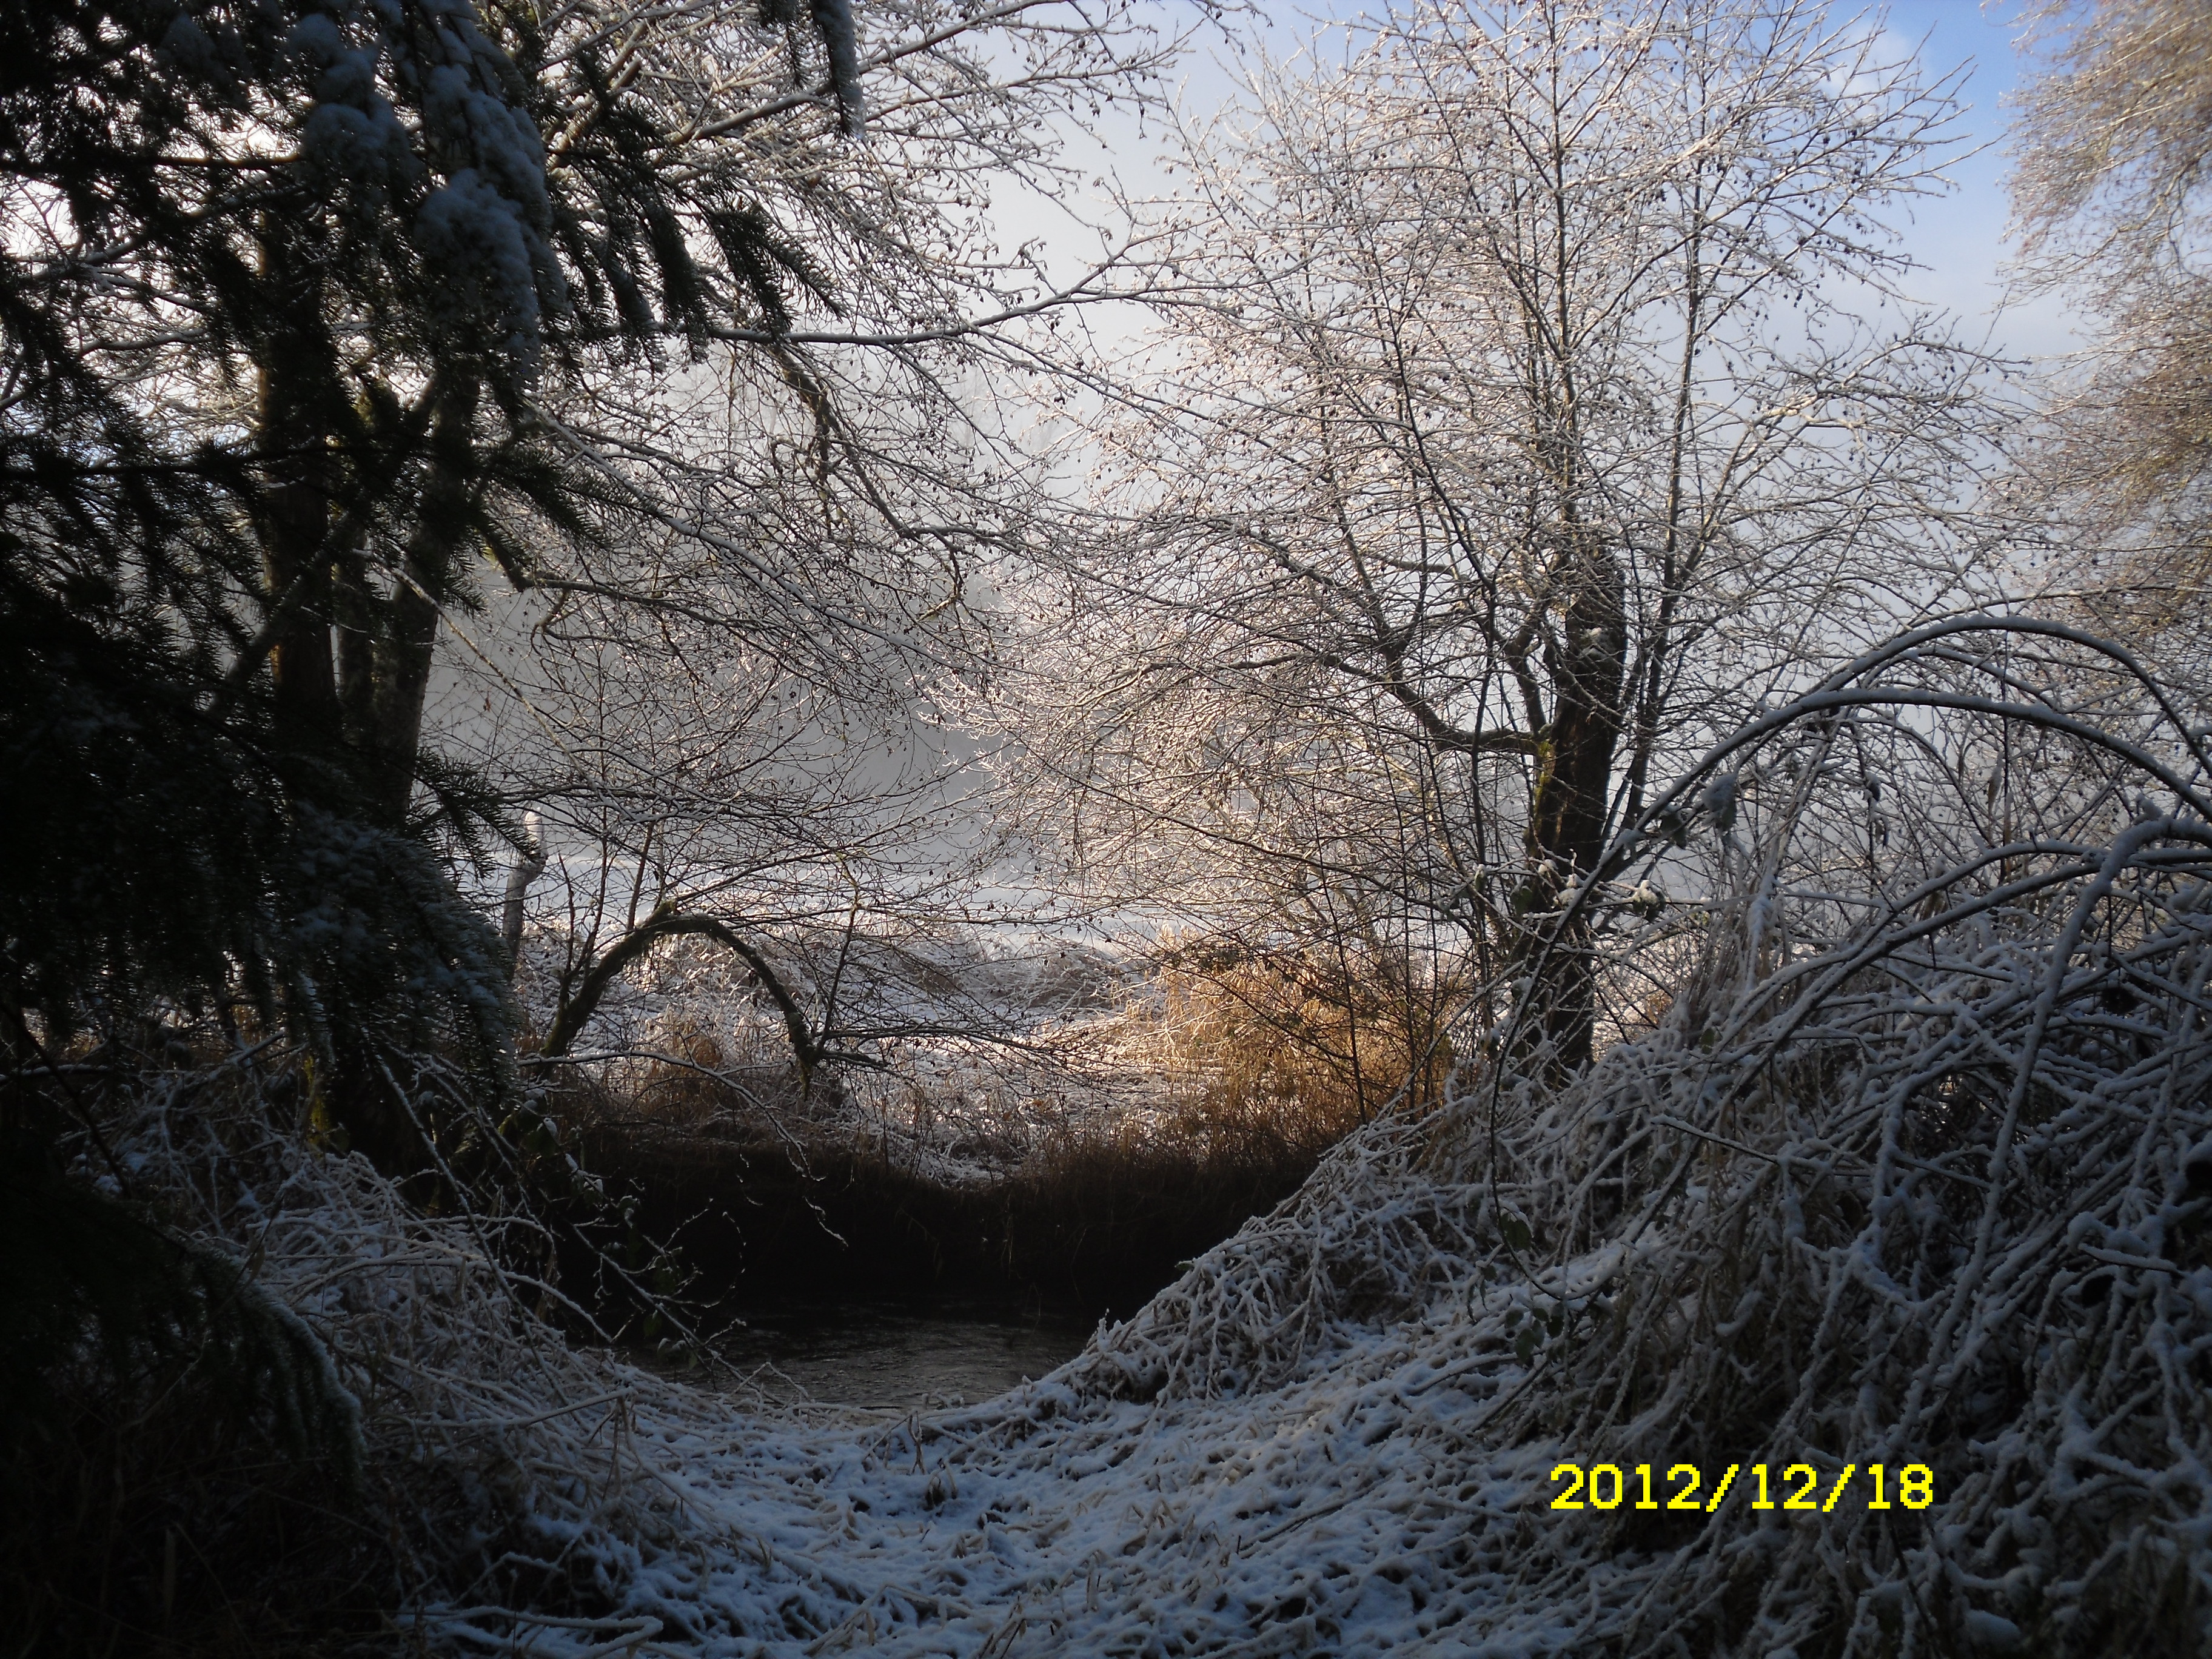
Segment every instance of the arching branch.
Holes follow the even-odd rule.
[[[663,901],[644,921],[633,929],[586,971],[571,995],[564,999],[540,1052],[548,1059],[565,1054],[590,1018],[610,986],[629,965],[663,939],[682,936],[703,936],[715,940],[743,959],[783,1015],[803,1088],[811,1088],[811,1073],[823,1054],[796,1001],[759,952],[726,924],[708,915],[680,912],[672,901]]]

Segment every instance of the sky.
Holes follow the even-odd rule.
[[[1916,281],[1920,296],[1970,319],[1986,319],[1999,349],[2025,356],[2063,352],[2073,343],[2062,305],[2055,299],[2008,314],[2000,309],[2001,267],[2006,254],[2006,113],[2001,100],[2018,85],[2024,63],[2013,44],[2018,6],[2001,3],[1984,8],[1972,0],[1899,0],[1887,8],[1890,31],[1920,46],[1925,61],[1939,70],[1971,64],[1963,94],[1970,106],[1963,125],[1977,152],[1951,168],[1960,188],[1947,200],[1924,204],[1907,230],[1906,245],[1927,269]]]
[[[1895,0],[1887,7],[1834,5],[1830,13],[1839,20],[1880,10],[1900,47],[1919,50],[1935,74],[1966,67],[1958,157],[1948,169],[1958,187],[1949,197],[1922,200],[1900,225],[1905,246],[1923,267],[1909,283],[1912,299],[1955,313],[1966,337],[2008,356],[2034,357],[2063,352],[2073,343],[2063,304],[2055,299],[2008,310],[2002,306],[2002,267],[2006,256],[2006,94],[2016,88],[2023,64],[2014,42],[2018,7],[2014,0]],[[1070,274],[1098,251],[1097,222],[1104,192],[1095,186],[1084,196],[1057,204],[1012,193],[1000,201],[997,216],[1005,246],[1042,238],[1054,275]],[[1154,164],[1158,137],[1123,122],[1105,127],[1104,140],[1076,138],[1069,157],[1143,196],[1167,185]],[[1233,96],[1237,76],[1234,55],[1218,34],[1200,33],[1181,70],[1178,101],[1188,115],[1202,119]],[[1351,16],[1369,7],[1273,6],[1259,0],[1255,29],[1273,55],[1287,56],[1329,15]]]

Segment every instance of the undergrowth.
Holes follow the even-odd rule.
[[[1713,896],[1688,924],[1695,955],[1655,1028],[1625,1033],[1589,1071],[1556,1088],[1510,1021],[1443,1114],[1387,1121],[1349,1144],[1285,1210],[1245,1231],[1077,1365],[1085,1386],[1121,1398],[1251,1396],[1357,1360],[1358,1333],[1445,1319],[1425,1359],[1479,1377],[1483,1407],[1441,1452],[1438,1486],[1501,1445],[1590,1464],[1814,1465],[1825,1489],[1849,1464],[1930,1465],[1940,1501],[1924,1512],[1847,1507],[1816,1527],[1725,1511],[1709,1519],[1602,1510],[1528,1531],[1494,1590],[1572,1622],[1575,1652],[1856,1653],[2200,1653],[2212,1624],[2212,813],[2201,740],[2122,653],[2057,628],[1978,620],[1908,636],[1730,742],[1620,843],[1612,876],[1683,867],[1668,844],[1692,812],[1711,834]],[[2124,685],[2151,704],[2132,727],[2079,712]],[[1595,1563],[1613,1567],[1602,1597],[1587,1591]]]
[[[531,1208],[488,1204],[449,1188],[432,1213],[410,1181],[394,1181],[318,1129],[301,1054],[270,1043],[213,1059],[170,1052],[19,1072],[12,1089],[16,1112],[88,1103],[79,1126],[40,1139],[75,1150],[73,1168],[42,1171],[30,1157],[10,1162],[0,1224],[7,1255],[5,1504],[0,1514],[0,1650],[11,1653],[283,1654],[418,1650],[408,1609],[468,1594],[591,1611],[611,1593],[604,1556],[564,1551],[575,1534],[559,1514],[591,1514],[613,1535],[650,1530],[658,1500],[624,1468],[624,1414],[641,1374],[573,1341],[601,1336],[595,1313],[554,1282],[554,1232]],[[87,1103],[83,1073],[99,1075],[97,1101]],[[414,1086],[434,1093],[429,1061]]]
[[[634,1210],[643,1235],[678,1239],[692,1293],[702,1298],[863,1297],[931,1291],[1028,1296],[1127,1311],[1173,1278],[1182,1264],[1293,1193],[1338,1139],[1407,1085],[1418,1045],[1385,1009],[1347,1012],[1299,962],[1216,953],[1195,968],[1185,952],[1139,980],[1117,1008],[1049,1033],[1049,1051],[965,1056],[940,1050],[887,1073],[803,1076],[747,1024],[745,1006],[665,989],[700,974],[679,940],[641,995],[623,1063],[547,1066],[544,1107],[581,1160]]]
[[[362,1504],[404,1588],[403,1630],[459,1650],[528,1639],[540,1653],[1060,1652],[1504,1650],[1583,1655],[2196,1655],[2212,1641],[2212,771],[2197,727],[2117,649],[2044,624],[1978,619],[1908,635],[1730,739],[1625,832],[1607,867],[1569,901],[1601,908],[1620,890],[1674,895],[1607,911],[1625,1013],[1595,1064],[1562,1078],[1521,1017],[1459,1034],[1441,1099],[1354,1127],[1294,1196],[1217,1246],[1052,1378],[976,1409],[901,1424],[744,1408],[562,1340],[563,1291],[531,1270],[534,1221],[474,1208],[426,1217],[361,1160],[317,1148],[247,1067],[145,1076],[112,1097],[105,1138],[166,1229],[297,1318],[359,1407]],[[1565,1462],[1727,1466],[1929,1467],[1928,1507],[1553,1512],[1548,1469]],[[150,1526],[121,1570],[143,1607],[159,1555]],[[76,1178],[94,1182],[104,1155],[85,1139]],[[1672,963],[1656,1002],[1638,959]]]

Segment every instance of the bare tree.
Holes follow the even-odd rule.
[[[969,915],[957,858],[946,859],[958,762],[940,720],[946,687],[992,659],[996,629],[978,604],[980,571],[1018,544],[1036,484],[992,424],[989,376],[1026,355],[1018,325],[1096,295],[1113,261],[1054,289],[1024,252],[997,253],[986,211],[994,186],[1064,183],[1059,137],[1094,103],[1154,99],[1152,76],[1176,43],[1135,25],[1126,5],[1094,14],[1030,3],[976,10],[926,3],[863,10],[850,89],[812,78],[807,30],[737,7],[605,9],[582,40],[621,41],[619,88],[665,139],[649,157],[708,207],[670,228],[706,262],[733,215],[774,243],[720,308],[666,319],[651,349],[537,388],[529,415],[582,501],[573,524],[526,509],[499,551],[521,601],[472,616],[466,591],[454,592],[429,716],[442,747],[465,754],[508,802],[543,812],[548,872],[534,915],[558,937],[541,1031],[568,1047],[616,974],[657,941],[679,937],[759,943],[754,977],[806,1005],[799,1065],[853,1052],[837,1038],[913,1023],[860,1017],[889,940],[959,926]],[[589,110],[593,66],[580,47],[550,60]],[[549,144],[556,161],[589,147],[598,129],[582,120]],[[714,923],[670,931],[672,916]]]
[[[2212,161],[2212,15],[2188,0],[2098,0],[2038,7],[2026,45],[2048,52],[2044,71],[2023,93],[2017,117],[2014,208],[2024,242],[2018,283],[2026,294],[2063,292],[2090,325],[2089,344],[2057,410],[2056,477],[2068,521],[2124,549],[2121,582],[2133,624],[2160,628],[2202,614],[2212,526],[2212,276],[2204,268],[2208,222],[2203,187]]]
[[[1030,719],[1042,769],[1095,838],[1169,825],[1264,887],[1264,915],[1304,890],[1392,911],[1399,932],[1457,931],[1482,982],[1523,970],[1532,939],[1592,876],[1609,835],[1641,814],[1662,767],[1838,649],[1958,597],[1979,533],[1971,511],[1996,419],[1984,362],[1897,296],[1908,262],[1884,213],[1938,189],[1951,94],[1864,27],[1791,0],[1499,4],[1437,0],[1350,32],[1342,60],[1259,78],[1248,110],[1187,143],[1188,188],[1164,210],[1157,321],[1090,430],[1109,507],[1066,564],[1078,598],[1057,632],[1079,696],[1040,687]],[[1582,922],[1547,961],[1542,1035],[1568,1066],[1589,1054],[1595,1016],[1589,933]],[[1309,840],[1285,805],[1306,792],[1328,795],[1329,841]]]

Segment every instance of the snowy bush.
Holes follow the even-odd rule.
[[[1656,1023],[1623,1032],[1586,1072],[1553,1081],[1516,1023],[1469,1036],[1452,1097],[1357,1131],[1295,1199],[1251,1224],[1057,1374],[981,1407],[926,1419],[767,1411],[562,1348],[531,1316],[540,1288],[495,1263],[478,1219],[410,1217],[362,1167],[270,1145],[252,1200],[210,1198],[205,1225],[234,1237],[258,1229],[262,1280],[327,1335],[388,1458],[445,1480],[479,1523],[480,1588],[425,1588],[417,1628],[463,1652],[528,1638],[530,1652],[1255,1653],[1310,1650],[1638,1653],[2197,1653],[2208,1637],[2208,1358],[2212,1347],[2212,1050],[2205,1034],[2212,834],[2201,740],[2121,653],[2051,627],[1978,620],[1908,635],[1739,734],[1652,810],[1707,801],[1686,848],[1632,831],[1616,842],[1609,880],[1664,877],[1680,894],[1652,948],[1696,954]],[[1771,1467],[1929,1466],[1931,1505],[1754,1511],[1744,1490],[1714,1510],[1551,1510],[1556,1463]],[[1914,802],[1881,839],[1873,798]],[[1735,813],[1720,830],[1709,780],[1724,774]]]

